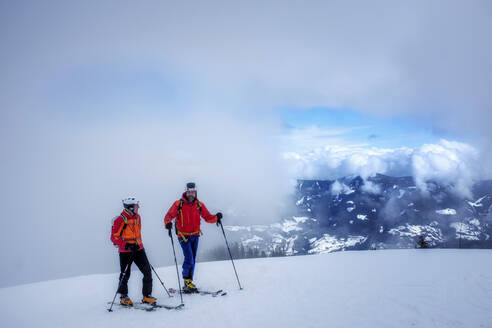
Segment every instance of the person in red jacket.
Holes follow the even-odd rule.
[[[201,216],[207,223],[219,223],[223,216],[220,212],[215,215],[210,214],[204,204],[197,199],[197,193],[195,183],[189,182],[187,187],[180,200],[175,201],[167,213],[164,219],[165,229],[172,230],[172,221],[176,218],[175,226],[178,239],[184,254],[184,260],[182,268],[182,276],[184,280],[184,291],[189,293],[196,292],[198,288],[192,283],[199,240],[201,233],[200,227],[201,221]]]
[[[134,197],[130,197],[123,200],[124,209],[120,215],[116,217],[113,223],[110,241],[119,249],[120,268],[119,287],[117,292],[121,294],[120,303],[123,305],[130,306],[133,304],[131,300],[128,296],[128,282],[131,272],[131,264],[135,263],[143,275],[142,283],[143,283],[142,291],[143,297],[142,302],[151,304],[156,302],[155,298],[151,296],[152,288],[152,277],[151,268],[144,249],[141,237],[141,218],[138,213],[139,203]]]

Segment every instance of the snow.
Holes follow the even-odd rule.
[[[224,226],[225,229],[229,231],[237,232],[238,231],[245,230],[249,231],[251,230],[250,227],[244,226]]]
[[[473,207],[481,207],[484,205],[480,202],[483,202],[481,201],[487,197],[487,195],[482,197],[481,198],[474,202],[472,202],[468,201],[468,204]]]
[[[253,225],[251,226],[224,226],[224,229],[232,232],[245,231],[251,232],[252,231],[263,232],[270,228],[269,226],[263,225]]]
[[[287,233],[293,231],[301,231],[302,229],[303,228],[299,227],[299,223],[303,223],[310,219],[307,217],[298,217],[294,216],[291,220],[285,220],[281,223],[272,224],[271,227],[277,228]]]
[[[328,234],[324,234],[324,236],[318,239],[311,243],[312,249],[307,252],[314,254],[321,254],[326,253],[343,250],[348,247],[352,247],[367,240],[367,237],[359,236],[350,236],[347,238],[337,238]]]
[[[263,232],[269,229],[269,227],[265,225],[253,225],[252,228],[255,231],[259,232]]]
[[[263,240],[264,239],[258,236],[254,235],[253,237],[242,241],[242,244],[246,246],[251,243],[255,243],[259,242]]]
[[[424,235],[434,241],[442,241],[443,239],[442,231],[438,228],[438,224],[435,220],[429,225],[414,225],[408,224],[404,225],[392,229],[388,232],[393,235],[397,235],[401,237],[407,237],[414,238],[419,236]]]
[[[298,217],[294,216],[293,219],[296,223],[303,223],[305,222],[310,218],[306,217]]]
[[[295,237],[287,238],[286,241],[286,255],[292,256],[290,255],[294,255],[298,252],[295,250],[294,249],[294,244],[298,237],[299,236],[293,236]]]
[[[455,222],[450,224],[450,227],[454,228],[456,231],[456,238],[460,238],[468,240],[479,240],[479,236],[481,232],[477,230],[477,226],[474,224],[469,224],[461,222]]]
[[[113,298],[118,274],[90,275],[0,289],[0,315],[2,327],[30,328],[61,327],[79,328],[96,327],[180,327],[191,322],[201,328],[292,327],[327,327],[348,328],[371,327],[385,328],[436,327],[492,327],[492,250],[427,250],[390,250],[341,252],[319,255],[241,260],[234,261],[244,290],[239,291],[230,261],[197,263],[195,282],[205,289],[223,289],[229,292],[227,296],[214,298],[206,296],[184,295],[185,307],[179,311],[160,310],[153,312],[116,308],[113,313],[106,312],[107,302]],[[175,266],[156,268],[167,287],[176,287]],[[158,281],[154,279],[154,294],[162,304],[179,304],[179,297],[168,298]],[[135,300],[140,299],[141,276],[136,269],[130,279],[130,296]]]
[[[446,215],[456,215],[456,213],[457,213],[455,209],[449,208],[445,208],[447,209],[437,210],[436,211],[437,214]]]
[[[345,190],[344,193],[345,195],[349,195],[356,192],[354,191],[356,190],[350,189],[349,190]]]
[[[272,236],[272,242],[275,244],[282,244],[284,242],[285,238],[281,235],[277,233],[273,233]]]
[[[401,199],[403,197],[406,192],[405,190],[401,190],[400,188],[398,198]]]
[[[361,220],[365,221],[363,220],[368,220],[367,215],[358,214],[357,217],[357,219]]]
[[[480,221],[478,219],[474,218],[470,220],[469,223],[474,225],[478,227],[480,226]]]
[[[339,195],[342,193],[346,195],[349,195],[355,192],[356,191],[350,188],[350,187],[343,183],[341,183],[337,180],[332,184],[331,189],[332,196],[333,195]]]

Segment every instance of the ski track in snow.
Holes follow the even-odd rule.
[[[181,327],[185,323],[192,323],[202,327],[226,328],[261,327],[375,327],[379,328],[432,327],[492,327],[492,250],[441,250],[418,250],[351,251],[319,255],[241,260],[235,261],[244,290],[239,291],[230,261],[198,263],[196,270],[196,283],[205,290],[225,289],[228,296],[214,298],[197,295],[184,295],[185,309],[178,311],[160,310],[153,312],[116,308],[113,313],[106,312],[107,302],[112,300],[117,282],[117,274],[93,275],[49,281],[0,289],[0,320],[2,327]],[[130,295],[134,301],[140,301],[141,275],[138,270],[133,270],[129,285]],[[175,267],[171,266],[157,269],[167,287],[176,287]],[[162,304],[179,304],[179,296],[169,299],[154,276],[154,294]]]

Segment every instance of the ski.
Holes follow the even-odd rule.
[[[114,306],[119,306],[117,307],[124,308],[133,309],[146,311],[148,312],[153,311],[158,309],[177,310],[184,308],[184,304],[181,304],[176,306],[172,305],[168,305],[156,303],[151,304],[139,302],[134,302],[132,306],[129,306],[123,305],[119,303],[115,303]],[[108,302],[109,305],[112,302]]]
[[[152,310],[155,309],[163,308],[169,310],[175,310],[182,309],[184,306],[184,304],[180,304],[175,306],[173,305],[169,305],[157,303],[150,304],[146,303],[137,302],[133,304],[136,304],[137,306],[148,307],[152,308]]]
[[[222,296],[228,295],[227,294],[227,292],[226,292],[221,289],[219,290],[215,291],[199,290],[195,291],[197,292],[190,292],[192,293],[182,290],[181,292],[184,294],[190,294],[209,295],[213,297]],[[178,289],[170,288],[169,289],[168,291],[172,294],[174,294],[179,293]]]

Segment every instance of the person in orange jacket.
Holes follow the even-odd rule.
[[[197,288],[193,283],[193,278],[199,239],[201,232],[200,228],[201,220],[201,216],[207,223],[220,223],[223,214],[219,212],[215,215],[210,214],[204,204],[198,200],[195,183],[191,182],[186,185],[186,190],[182,195],[180,200],[175,201],[165,216],[164,220],[165,228],[171,231],[172,227],[172,221],[176,218],[175,227],[179,242],[183,251],[184,259],[182,267],[182,276],[184,280],[184,291],[189,293],[196,292]]]
[[[138,213],[139,203],[134,197],[130,197],[123,200],[124,209],[120,215],[116,217],[113,223],[110,241],[119,249],[120,269],[119,285],[118,292],[121,295],[120,300],[121,305],[131,306],[133,303],[128,296],[128,282],[131,272],[131,264],[135,263],[143,275],[142,283],[143,283],[142,291],[143,297],[142,302],[151,304],[156,302],[155,298],[151,296],[152,288],[152,274],[150,264],[147,258],[142,241],[141,234],[141,218]]]

